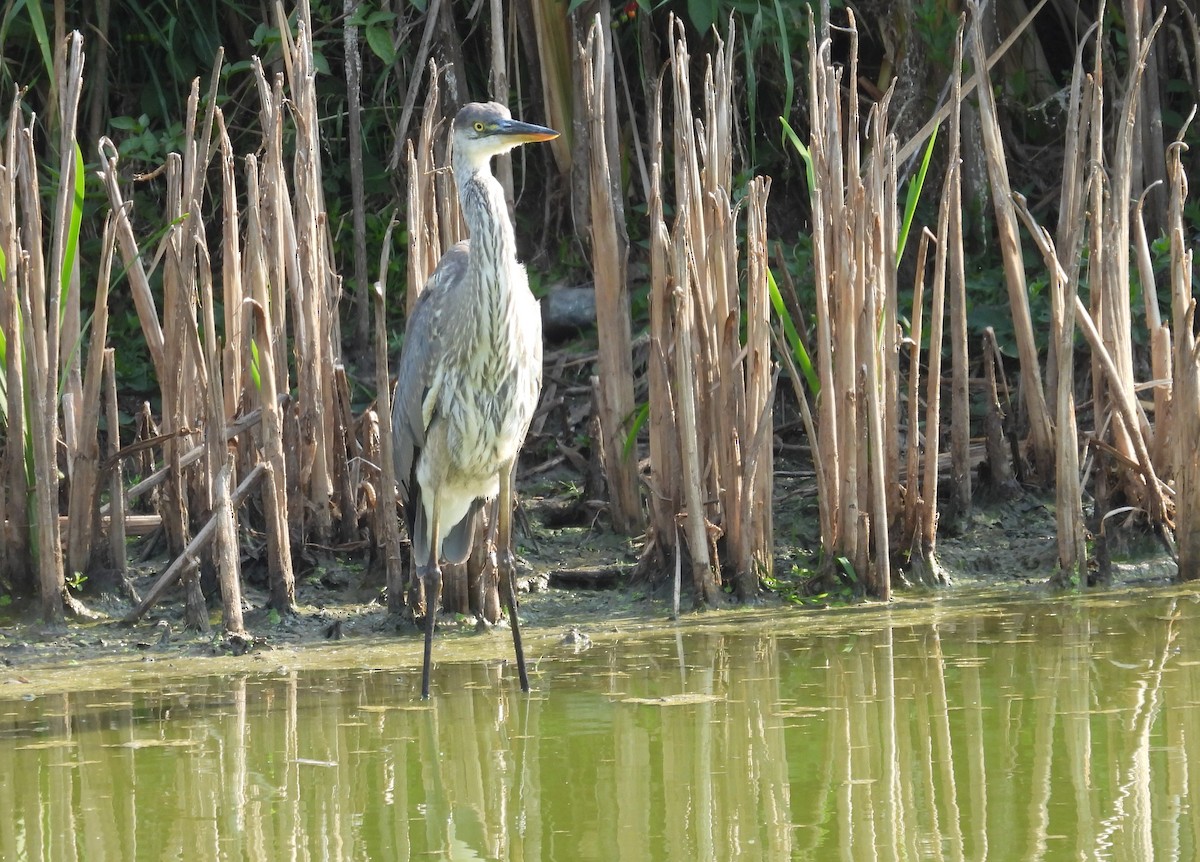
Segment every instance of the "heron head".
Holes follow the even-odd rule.
[[[513,120],[507,106],[494,102],[466,104],[456,115],[453,126],[454,147],[468,162],[478,165],[485,163],[493,156],[507,152],[524,143],[552,140],[559,136],[558,132],[546,127]]]

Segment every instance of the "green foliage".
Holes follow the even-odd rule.
[[[897,244],[896,265],[899,266],[911,229],[914,217],[927,175],[940,125],[939,123],[934,129],[926,145],[918,172],[909,182],[906,193],[906,201]]]
[[[86,173],[81,149],[76,142],[74,149],[74,164],[73,177],[74,181],[72,189],[68,231],[65,239],[64,256],[61,274],[60,307],[65,311],[71,273],[74,269],[82,224],[85,196]]]
[[[397,18],[395,13],[377,8],[370,3],[363,3],[357,7],[355,11],[345,22],[346,26],[355,26],[360,27],[368,45],[372,51],[384,64],[394,63],[397,55],[392,42],[392,31]]]
[[[810,196],[815,188],[815,182],[814,171],[811,153],[791,126],[786,117],[780,116],[781,129],[786,140],[791,143],[793,147],[801,157],[804,163]]]
[[[820,383],[810,357],[801,339],[783,300],[772,272],[768,269],[768,282],[771,302],[776,315],[780,318],[785,337],[792,351],[794,361],[804,376],[810,392],[815,396],[820,393]]]
[[[639,432],[648,419],[649,411],[648,402],[637,407],[632,415],[622,448],[622,457],[627,460],[635,448]]]
[[[953,64],[957,26],[957,12],[952,11],[952,7],[943,0],[921,0],[913,5],[913,24],[914,30],[932,62],[942,69],[950,69]]]
[[[139,161],[154,166],[163,164],[169,152],[180,152],[184,144],[184,132],[182,123],[178,120],[172,121],[161,131],[156,131],[148,114],[143,113],[137,118],[126,116],[114,117],[108,122],[112,129],[126,134],[119,135],[118,153],[122,158]]]
[[[800,607],[824,608],[835,605],[846,605],[855,602],[862,594],[850,563],[845,560],[845,567],[840,563],[835,569],[835,580],[832,584],[828,577],[821,574],[818,569],[804,564],[794,563],[786,574],[777,577],[761,576],[760,580],[765,588],[773,592],[786,603]]]
[[[4,17],[0,24],[0,45],[3,45],[2,80],[5,85],[27,86],[34,83],[39,77],[36,71],[36,60],[32,61],[28,54],[30,48],[37,48],[46,80],[52,83],[54,78],[53,50],[40,2],[31,2],[27,0],[17,0],[6,8]]]

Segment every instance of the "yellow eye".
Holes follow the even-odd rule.
[[[473,125],[475,132],[482,133],[485,129],[485,124],[481,121],[476,121]]]

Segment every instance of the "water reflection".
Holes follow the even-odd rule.
[[[576,655],[545,641],[532,696],[521,696],[507,670],[493,663],[440,663],[434,700],[421,703],[411,668],[293,671],[184,680],[149,680],[132,692],[92,691],[0,701],[0,858],[8,860],[402,859],[603,860],[885,860],[1190,859],[1200,845],[1200,815],[1189,800],[1200,758],[1195,600],[1183,594],[1150,599],[1007,604],[984,613],[949,610],[856,612],[840,617],[724,618],[725,624],[614,640]]]

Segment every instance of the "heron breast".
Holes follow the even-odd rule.
[[[447,440],[451,471],[462,476],[494,477],[501,465],[515,459],[525,436],[537,398],[537,378],[510,356],[490,351],[477,351],[468,362],[456,370],[447,369],[447,385],[441,388],[443,402],[439,411],[447,425]]]

